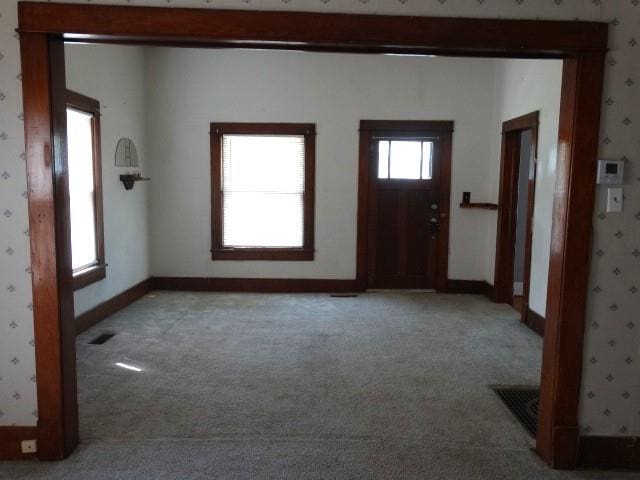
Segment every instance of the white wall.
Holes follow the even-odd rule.
[[[497,61],[495,81],[495,106],[492,124],[492,158],[499,160],[492,163],[492,170],[488,171],[488,178],[491,183],[489,189],[493,203],[498,201],[499,163],[501,143],[501,126],[504,121],[538,110],[540,111],[536,183],[533,222],[532,253],[529,303],[532,310],[541,315],[545,315],[553,203],[553,197],[555,189],[558,134],[558,126],[562,69],[562,61],[524,60],[510,60]],[[485,279],[493,284],[495,260],[496,227],[497,215],[494,211],[488,215],[487,244],[495,246],[486,252],[486,262]]]
[[[115,149],[119,137],[130,137],[136,145],[141,169],[146,173],[147,161],[147,152],[145,139],[144,50],[139,47],[96,45],[91,46],[67,44],[65,50],[67,88],[96,99],[100,102],[101,116],[102,172],[105,244],[105,254],[107,266],[106,278],[75,292],[74,298],[76,315],[80,314],[147,278],[150,274],[148,248],[148,186],[146,182],[137,182],[133,190],[127,191],[119,180],[119,174],[128,173],[128,169],[115,166]]]
[[[491,150],[487,119],[490,115],[493,90],[493,61],[478,59],[423,58],[258,51],[232,51],[150,48],[147,55],[148,98],[147,134],[152,167],[151,246],[153,275],[184,276],[317,278],[351,279],[355,277],[357,192],[358,128],[360,119],[384,119],[455,120],[449,269],[451,278],[483,279],[486,217],[463,214],[458,207],[463,190],[471,190],[476,197],[487,196],[487,180],[484,174]],[[314,262],[240,262],[211,260],[209,123],[214,121],[259,122],[313,122],[317,124],[316,155],[316,256]]]
[[[541,110],[535,209],[534,214],[530,303],[532,309],[543,316],[545,311],[552,204],[554,185],[561,70],[560,61],[426,58],[235,50],[212,50],[68,45],[67,52],[68,87],[99,99],[102,107],[103,174],[107,279],[76,292],[76,310],[80,314],[150,275],[285,278],[326,278],[349,279],[355,277],[356,243],[358,127],[360,119],[425,119],[454,121],[449,269],[449,278],[494,281],[496,212],[458,209],[462,191],[472,191],[472,201],[497,201],[501,122],[535,110]],[[314,262],[263,262],[211,261],[209,123],[216,121],[315,122],[317,126],[316,181],[316,256]],[[138,146],[143,171],[150,170],[151,184],[138,183],[133,191],[125,191],[118,179],[121,170],[113,165],[114,146],[121,136],[131,136]],[[147,250],[147,189],[153,200],[149,207],[151,240]]]

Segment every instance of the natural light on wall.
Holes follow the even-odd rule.
[[[252,247],[303,247],[304,167],[304,136],[238,135],[223,135],[223,247],[245,248]]]
[[[68,161],[71,228],[72,262],[72,269],[76,271],[95,263],[97,259],[94,206],[95,200],[94,190],[92,130],[92,115],[67,108]]]

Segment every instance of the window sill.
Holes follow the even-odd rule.
[[[212,250],[212,260],[235,260],[258,261],[314,261],[314,250],[293,248],[222,248]]]
[[[87,286],[105,278],[106,276],[106,264],[101,264],[99,265],[94,265],[77,272],[73,276],[73,285],[74,291],[81,289]]]

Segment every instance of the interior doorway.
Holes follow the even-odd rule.
[[[448,204],[450,151],[443,149],[443,143],[449,142],[454,122],[440,122],[440,129],[431,129],[432,122],[415,122],[413,129],[401,130],[384,130],[393,124],[379,124],[369,131],[369,189],[367,215],[368,219],[368,257],[367,288],[436,289],[440,256],[446,263],[447,251],[439,248],[440,235],[447,236],[448,213],[441,214],[444,204]],[[444,232],[440,232],[441,224],[445,224]],[[443,129],[449,123],[450,129]]]
[[[558,22],[301,13],[263,12],[57,4],[22,2],[19,7],[25,135],[33,283],[33,299],[38,400],[38,456],[42,459],[60,459],[68,455],[78,443],[77,402],[69,229],[64,227],[69,206],[60,197],[67,183],[64,110],[64,63],[62,38],[80,38],[86,41],[152,42],[179,45],[197,42],[213,46],[242,46],[267,48],[277,45],[306,50],[362,51],[381,53],[408,53],[561,58],[564,62],[559,138],[558,178],[553,215],[553,239],[549,268],[549,294],[547,300],[547,331],[544,344],[536,451],[552,467],[574,467],[580,442],[577,419],[588,272],[589,242],[594,199],[600,105],[608,25],[591,22]],[[366,219],[358,218],[357,285],[362,285],[367,260],[360,250],[366,243]],[[358,212],[366,200],[366,190],[358,190]]]
[[[502,126],[502,142],[496,251],[495,290],[495,301],[511,304],[520,313],[522,321],[542,335],[544,328],[544,320],[535,319],[529,314],[529,301],[534,208],[537,159],[539,112],[536,111],[504,122]]]
[[[517,206],[514,264],[513,301],[513,306],[521,310],[522,301],[525,294],[524,284],[525,280],[525,269],[527,261],[530,261],[530,250],[526,248],[529,244],[528,237],[531,233],[529,218],[528,212],[529,206],[533,206],[532,195],[529,194],[529,182],[535,178],[535,164],[532,157],[532,130],[526,130],[521,132],[520,137],[521,140],[520,145]]]

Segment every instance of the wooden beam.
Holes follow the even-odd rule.
[[[585,54],[576,59],[565,60],[562,85],[556,184],[553,213],[545,328],[536,450],[545,461],[555,468],[572,468],[576,467],[579,439],[578,414],[583,358],[583,347],[591,245],[592,214],[594,209],[596,164],[597,158],[605,54]]]
[[[558,57],[581,51],[604,51],[607,43],[607,24],[594,22],[484,19],[320,13],[301,12],[224,10],[179,8],[127,7],[126,18],[122,14],[122,7],[106,5],[76,5],[35,2],[19,2],[19,30],[23,32],[42,32],[57,33],[84,40],[140,40],[163,43],[196,42],[201,45],[233,46],[240,47],[284,47],[307,50],[316,50],[378,52],[415,52],[478,55]]]
[[[73,291],[70,252],[70,239],[68,219],[68,193],[66,167],[66,114],[64,110],[64,50],[61,40],[50,40],[48,35],[41,33],[25,33],[20,35],[22,72],[30,234],[38,408],[38,457],[42,459],[62,459],[74,449],[78,441],[78,428],[75,359],[75,337],[73,330]]]

